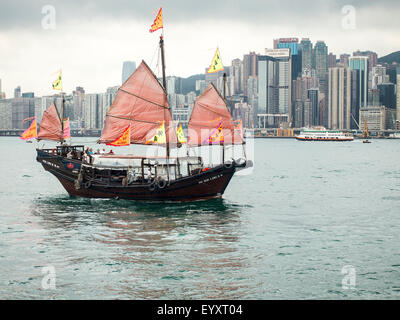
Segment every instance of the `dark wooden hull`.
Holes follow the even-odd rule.
[[[230,181],[238,166],[234,163],[229,166],[223,164],[202,172],[172,181],[163,188],[155,187],[153,191],[149,184],[134,184],[126,186],[120,185],[108,185],[97,183],[93,183],[89,186],[85,186],[84,182],[78,190],[75,186],[75,181],[77,180],[81,164],[80,161],[68,159],[64,157],[50,154],[37,149],[37,161],[40,162],[45,170],[53,174],[61,183],[67,192],[73,196],[92,198],[109,198],[152,201],[190,201],[215,198],[221,197]]]

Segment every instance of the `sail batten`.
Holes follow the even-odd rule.
[[[133,93],[127,91],[123,89],[120,88],[118,89],[126,93],[134,96],[145,101],[158,106],[162,108],[169,109],[170,109],[169,107],[162,105],[159,104],[155,102],[148,99],[146,99]]]
[[[212,83],[211,83],[195,102],[191,116],[188,125],[188,145],[195,146],[206,145],[210,145],[210,137],[215,133],[217,129],[222,129],[220,143],[225,145],[238,144],[242,144],[244,143],[242,138],[235,129],[235,125],[231,115],[228,109],[225,101]]]
[[[172,122],[172,118],[166,93],[154,74],[143,60],[142,62],[132,75],[125,81],[118,91],[116,96],[112,104],[107,113],[103,131],[98,143],[109,143],[119,137],[127,126],[131,125],[130,136],[130,144],[145,144],[150,138],[154,136],[158,127],[164,121],[167,134],[167,142],[172,145],[177,145],[177,139],[176,134]]]
[[[153,124],[158,124],[158,122],[150,121],[148,121],[136,119],[126,117],[122,117],[110,115],[107,116],[111,117],[125,120],[132,121],[134,121],[146,123]]]

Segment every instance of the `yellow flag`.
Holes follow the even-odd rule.
[[[52,88],[55,90],[58,90],[62,91],[62,72],[60,69],[58,77],[52,84]]]
[[[223,133],[222,122],[220,122],[216,130],[209,136],[208,141],[209,144],[220,144],[224,142],[224,137]]]
[[[156,132],[154,136],[149,140],[144,144],[165,144],[166,142],[166,138],[165,131],[164,120],[161,125],[156,129]]]
[[[107,143],[106,144],[106,145],[117,146],[129,146],[130,144],[130,125],[129,125],[118,138],[111,142]]]
[[[182,124],[180,124],[177,129],[177,134],[178,142],[182,144],[185,144],[186,142],[182,127]]]
[[[220,55],[218,47],[217,49],[214,56],[210,66],[207,72],[208,73],[213,73],[215,72],[224,70],[224,69]]]
[[[37,124],[36,117],[32,122],[28,129],[25,130],[22,134],[20,138],[23,140],[29,140],[35,138],[37,138]]]
[[[163,21],[162,12],[162,8],[160,8],[158,13],[149,31],[152,32],[153,32],[161,28],[163,28]]]

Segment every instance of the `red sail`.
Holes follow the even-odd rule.
[[[170,144],[176,145],[177,139],[173,124],[166,93],[161,85],[146,63],[143,60],[140,65],[119,89],[117,94],[107,114],[103,130],[98,143],[108,143],[117,139],[128,126],[131,125],[131,144],[145,144],[149,139],[155,135],[157,129],[164,120],[167,139]]]
[[[196,100],[188,125],[188,145],[209,145],[209,138],[222,123],[223,136],[223,140],[222,144],[228,145],[233,144],[242,144],[243,140],[239,133],[235,129],[234,122],[224,100],[212,83],[211,83],[198,99]]]
[[[54,103],[52,103],[43,114],[42,120],[40,124],[40,127],[37,140],[46,140],[63,141],[63,132],[60,117],[57,109]]]

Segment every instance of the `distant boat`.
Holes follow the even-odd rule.
[[[338,130],[327,130],[323,127],[318,127],[314,128],[309,128],[301,130],[300,134],[294,137],[300,141],[338,141],[336,142],[353,141],[355,137],[351,134]]]
[[[364,120],[363,136],[364,140],[363,139],[363,143],[370,143],[372,142],[368,140],[369,134],[368,128],[366,120]]]

